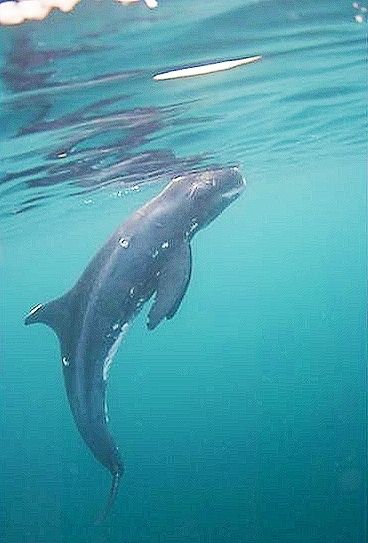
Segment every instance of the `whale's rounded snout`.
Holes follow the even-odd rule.
[[[236,165],[235,167],[227,168],[219,172],[217,178],[218,185],[221,192],[223,198],[228,199],[234,199],[238,197],[244,191],[246,184],[244,177],[239,169]]]
[[[231,168],[231,172],[234,177],[234,180],[236,185],[242,193],[246,186],[246,181],[239,168],[239,167],[236,166]]]

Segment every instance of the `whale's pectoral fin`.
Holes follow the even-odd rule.
[[[157,286],[155,299],[148,315],[147,327],[151,330],[155,328],[164,318],[170,319],[175,315],[186,292],[190,279],[192,262],[190,245],[187,241],[183,241],[183,243],[172,251],[172,256],[160,273]]]

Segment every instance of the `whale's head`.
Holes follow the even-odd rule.
[[[180,207],[184,206],[193,224],[198,228],[202,228],[211,222],[227,207],[240,196],[245,187],[245,181],[237,167],[228,167],[201,171],[174,178],[171,185],[171,191],[180,202]]]

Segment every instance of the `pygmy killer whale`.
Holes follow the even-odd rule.
[[[33,307],[25,318],[25,324],[43,323],[51,327],[59,338],[63,371],[67,396],[76,425],[83,439],[98,461],[112,473],[112,484],[105,514],[111,507],[117,494],[119,482],[123,472],[123,463],[117,447],[108,429],[108,419],[106,403],[106,389],[109,370],[114,356],[129,324],[147,302],[154,296],[147,320],[147,329],[152,330],[164,319],[171,319],[176,313],[185,294],[190,280],[192,263],[190,242],[194,235],[212,221],[241,194],[245,186],[244,180],[238,169],[229,167],[192,173],[174,178],[159,194],[131,215],[112,235],[91,261],[72,289],[58,299]]]

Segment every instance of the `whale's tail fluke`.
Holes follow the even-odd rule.
[[[123,471],[121,469],[112,475],[112,481],[108,498],[107,502],[103,511],[96,521],[96,525],[103,523],[109,515],[114,504],[119,490],[119,486]]]

